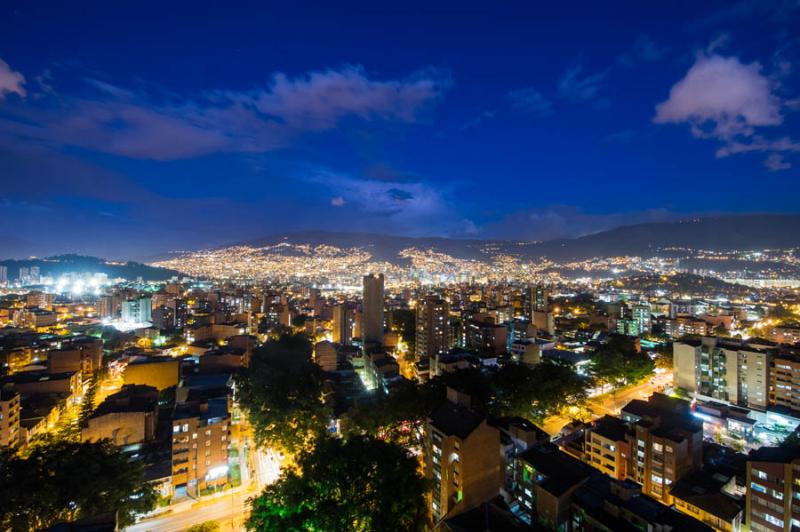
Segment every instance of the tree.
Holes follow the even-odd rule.
[[[408,309],[396,309],[392,311],[392,321],[397,327],[404,342],[408,345],[409,353],[415,353],[416,331],[416,314],[414,310]]]
[[[344,416],[342,427],[346,436],[359,435],[367,435],[377,437],[403,445],[412,445],[414,441],[414,429],[420,426],[426,416],[444,400],[446,394],[443,380],[435,379],[420,385],[404,380],[387,395],[381,395],[370,401],[357,402]]]
[[[34,530],[45,529],[61,522],[67,522],[116,511],[121,527],[133,524],[135,515],[151,510],[156,503],[157,495],[152,486],[144,481],[144,470],[141,462],[132,462],[108,440],[81,443],[58,440],[34,448],[26,459],[7,451],[0,457],[0,527],[4,530]]]
[[[255,351],[250,359],[248,367],[242,369],[237,376],[240,403],[247,412],[249,420],[254,429],[256,442],[260,445],[280,445],[288,451],[294,453],[313,444],[314,439],[325,433],[332,415],[323,400],[323,377],[321,369],[312,362],[312,345],[303,334],[293,336],[285,335],[276,340],[271,340]]]
[[[673,370],[673,345],[669,342],[668,344],[656,346],[655,350],[656,356],[654,361],[655,367],[669,370]]]
[[[212,520],[210,521],[206,521],[202,523],[193,525],[188,528],[186,532],[220,532],[220,526],[218,522]]]
[[[611,335],[607,343],[603,344],[595,351],[591,364],[593,374],[598,381],[610,384],[616,388],[640,380],[653,372],[654,364],[648,355],[638,352],[632,338],[621,335]]]
[[[87,392],[85,393],[78,418],[79,426],[85,427],[95,408],[95,401],[99,383],[99,372],[95,371],[92,376]]]
[[[578,375],[571,365],[555,361],[545,360],[533,367],[522,364],[508,364],[498,371],[493,377],[495,400],[489,410],[497,415],[518,416],[539,421],[550,415],[558,413],[567,406],[580,405],[586,398],[586,380]]]
[[[246,525],[249,530],[274,530],[297,531],[316,530],[335,531],[423,531],[427,523],[424,495],[427,489],[427,481],[419,474],[417,461],[400,446],[365,436],[354,436],[346,441],[326,437],[320,440],[312,451],[303,452],[297,459],[298,470],[285,470],[280,479],[251,501],[252,510]]]

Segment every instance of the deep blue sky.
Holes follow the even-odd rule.
[[[25,0],[2,2],[0,18],[0,256],[74,251],[123,258],[238,241],[278,231],[301,229],[363,230],[417,235],[541,239],[590,232],[616,225],[708,213],[765,211],[797,212],[800,158],[800,2],[788,2],[514,2],[363,2],[213,2],[214,7],[197,7],[203,2],[54,2],[53,8]]]

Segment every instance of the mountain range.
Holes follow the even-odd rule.
[[[629,225],[576,238],[537,242],[441,238],[437,237],[413,237],[368,233],[352,233],[317,231],[306,231],[277,234],[236,244],[246,246],[261,247],[285,244],[316,246],[327,245],[343,248],[361,248],[370,252],[376,260],[396,262],[399,251],[411,247],[429,249],[463,259],[485,259],[487,254],[509,254],[531,259],[546,258],[557,261],[580,260],[595,257],[667,255],[680,248],[713,251],[784,249],[800,247],[800,215],[764,214],[750,214],[695,218],[682,221]]]
[[[679,248],[716,251],[780,249],[800,248],[800,214],[747,214],[695,218],[681,221],[630,225],[575,238],[567,238],[541,242],[433,237],[415,237],[359,232],[303,231],[280,233],[232,244],[240,246],[271,247],[277,252],[288,254],[298,253],[298,246],[331,246],[342,249],[359,248],[369,252],[375,260],[403,264],[408,262],[398,257],[399,252],[408,248],[431,250],[462,259],[484,260],[493,255],[506,254],[532,260],[546,258],[559,262],[588,259],[593,257],[679,255]],[[99,259],[74,255],[63,255],[46,259],[0,260],[0,264],[8,267],[9,277],[14,277],[19,267],[40,266],[42,275],[56,275],[67,270],[73,271],[77,268],[108,273],[112,277],[143,278],[147,280],[168,278],[177,272],[154,269],[144,264],[110,262]],[[175,253],[137,259],[143,263],[148,263],[176,257]]]

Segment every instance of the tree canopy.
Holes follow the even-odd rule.
[[[427,482],[419,473],[416,459],[399,446],[366,436],[354,436],[345,441],[324,436],[312,450],[301,453],[297,460],[297,468],[284,471],[280,479],[252,500],[252,510],[246,525],[251,530],[314,531],[409,531],[424,530],[426,523],[426,509],[424,495],[427,489]]]
[[[519,416],[533,420],[540,421],[568,406],[580,404],[586,397],[586,380],[578,375],[572,366],[554,361],[546,360],[533,367],[511,363],[496,371],[485,372],[474,369],[462,370],[442,375],[422,384],[404,383],[387,395],[368,402],[358,404],[347,413],[343,422],[344,430],[350,434],[368,434],[404,444],[410,443],[413,438],[412,428],[424,421],[425,417],[446,399],[446,387],[453,387],[469,394],[472,407],[485,413],[498,416]]]
[[[651,374],[654,368],[654,363],[647,354],[637,351],[633,338],[621,335],[611,335],[607,343],[600,346],[595,352],[592,359],[592,372],[598,381],[618,387],[635,382]]]
[[[259,445],[278,445],[293,453],[307,447],[326,430],[330,419],[330,412],[323,399],[323,377],[321,369],[312,362],[312,345],[304,335],[284,335],[276,340],[270,340],[254,352],[247,367],[236,376],[240,403],[247,412],[249,420],[253,428],[256,441]]]
[[[142,463],[129,461],[109,440],[81,443],[59,440],[34,448],[26,459],[5,451],[0,457],[0,527],[4,530],[34,530],[45,529],[61,522],[67,522],[116,511],[121,527],[133,524],[136,513],[143,513],[153,508],[158,497],[152,486],[145,482]]]
[[[494,375],[493,382],[495,393],[494,405],[490,410],[497,415],[510,416],[518,416],[538,421],[542,421],[546,417],[560,412],[563,408],[582,403],[586,397],[586,380],[578,375],[571,365],[550,360],[546,360],[532,367],[521,364],[507,364]]]

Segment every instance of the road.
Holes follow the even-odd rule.
[[[638,384],[614,393],[609,393],[587,400],[586,407],[594,419],[605,415],[618,415],[622,407],[634,399],[645,399],[654,393],[672,384],[673,372],[663,372]],[[567,424],[571,421],[569,416],[558,415],[547,418],[543,426],[543,430],[552,436],[557,434]]]
[[[199,524],[208,521],[216,521],[220,526],[220,531],[239,531],[243,529],[243,523],[248,511],[247,499],[254,495],[254,491],[243,489],[237,492],[232,492],[214,500],[198,502],[188,501],[174,505],[169,513],[159,517],[147,519],[125,529],[128,532],[180,532],[195,524]]]
[[[179,532],[195,524],[211,521],[219,523],[221,531],[240,531],[249,512],[248,499],[259,493],[266,486],[275,482],[280,474],[282,462],[281,455],[270,449],[264,451],[251,448],[247,452],[252,458],[252,464],[255,470],[251,478],[249,467],[242,467],[242,487],[233,489],[212,499],[200,501],[189,500],[172,505],[168,513],[143,520],[130,527],[126,528],[126,532]]]

